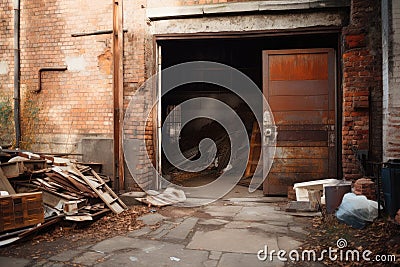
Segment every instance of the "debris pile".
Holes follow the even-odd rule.
[[[75,160],[59,157],[34,154],[29,152],[9,151],[3,152],[0,156],[1,161],[8,160],[0,165],[0,245],[8,244],[43,228],[63,220],[76,222],[91,221],[110,211],[118,214],[128,208],[109,186],[110,179],[103,175],[99,174],[101,165],[88,163],[89,164],[80,163]]]

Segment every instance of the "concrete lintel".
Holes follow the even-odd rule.
[[[194,16],[203,15],[203,7],[204,6],[201,5],[197,6],[193,6],[171,7],[153,8],[149,8],[146,10],[146,14],[149,19],[165,19],[177,17]]]
[[[301,10],[307,9],[320,8],[345,7],[350,6],[350,0],[302,0],[292,1],[287,0],[283,1],[253,1],[249,2],[227,3],[213,4],[189,6],[153,8],[147,8],[146,13],[147,17],[152,20],[160,20],[180,17],[197,16],[208,14],[242,13],[250,12],[267,11]]]
[[[231,3],[217,4],[203,5],[203,13],[206,14],[215,14],[232,13],[247,12],[258,11],[259,9],[259,2],[240,2],[236,3]]]

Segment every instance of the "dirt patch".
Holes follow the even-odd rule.
[[[345,256],[343,261],[331,261],[327,256],[323,263],[329,266],[392,266],[400,264],[400,226],[393,223],[385,219],[378,219],[373,223],[361,230],[355,229],[345,224],[338,221],[334,215],[325,215],[324,217],[318,218],[314,218],[313,225],[309,230],[308,238],[300,250],[314,250],[318,252],[317,255],[321,255],[321,251],[330,247],[334,249],[338,249],[338,239],[344,239],[347,244],[342,250],[345,252],[351,250],[356,250],[360,251],[360,261],[346,260]],[[369,250],[373,253],[367,257],[375,260],[375,255],[396,255],[397,262],[387,262],[367,261],[363,259],[362,254],[364,250]]]

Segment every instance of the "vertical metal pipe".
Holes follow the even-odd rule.
[[[158,79],[157,84],[157,93],[156,98],[157,96],[157,147],[155,150],[157,151],[156,156],[157,154],[157,161],[156,159],[158,173],[156,176],[156,190],[161,190],[162,188],[161,179],[159,179],[162,174],[162,139],[161,140],[162,136],[161,128],[162,124],[161,119],[162,115],[161,111],[162,105],[161,101],[162,97],[162,79],[161,75],[162,65],[162,49],[161,45],[157,44],[157,63]]]
[[[16,143],[15,145],[18,149],[20,145],[21,136],[20,117],[20,0],[14,0],[14,120],[15,128]]]

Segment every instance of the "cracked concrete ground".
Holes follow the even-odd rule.
[[[0,266],[71,266],[75,265],[92,266],[202,266],[206,267],[241,266],[284,266],[285,264],[276,259],[264,261],[257,260],[257,252],[267,246],[269,250],[285,250],[298,249],[306,232],[305,227],[309,225],[310,219],[306,218],[295,217],[280,210],[277,201],[283,201],[287,199],[263,197],[261,192],[250,194],[246,192],[247,188],[238,186],[222,199],[206,206],[194,208],[172,207],[165,207],[157,213],[147,214],[139,218],[147,225],[140,229],[87,246],[68,250],[39,262],[23,259],[0,257]]]

